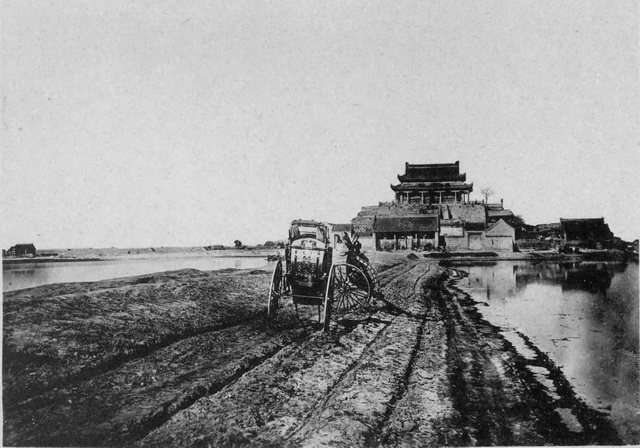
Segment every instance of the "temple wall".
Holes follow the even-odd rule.
[[[466,250],[480,250],[503,251],[513,251],[513,238],[508,236],[501,236],[487,237],[483,232],[481,235],[474,233],[473,236],[473,241],[470,241],[469,234],[465,233],[463,236],[457,235],[449,235],[443,234],[447,251]]]
[[[483,204],[449,204],[446,208],[448,213],[451,215],[449,219],[462,220],[468,222],[486,222],[486,206]]]
[[[500,236],[496,237],[485,237],[485,248],[489,250],[512,251],[513,249],[513,238],[506,236]]]
[[[440,234],[444,236],[457,237],[463,237],[464,235],[464,228],[460,226],[459,227],[447,226],[441,226],[440,230]]]
[[[446,251],[461,250],[468,250],[468,240],[467,235],[457,236],[447,235],[445,237]]]

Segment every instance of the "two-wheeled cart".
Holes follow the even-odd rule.
[[[313,305],[318,307],[318,320],[322,323],[324,332],[329,331],[329,325],[332,314],[341,314],[360,309],[368,304],[376,286],[373,270],[357,247],[357,255],[348,247],[352,242],[345,233],[345,243],[349,250],[346,263],[334,263],[333,250],[331,246],[329,225],[311,220],[295,220],[290,225],[288,242],[285,248],[284,262],[279,259],[273,272],[268,299],[268,318],[274,320],[284,299],[290,297],[298,313],[298,305]]]

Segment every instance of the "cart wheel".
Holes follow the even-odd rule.
[[[334,280],[334,276],[330,274],[327,283],[325,294],[323,316],[323,330],[325,333],[329,332],[329,328],[334,296],[333,298],[334,290],[333,286]]]
[[[364,272],[368,279],[371,289],[371,295],[373,296],[378,293],[380,288],[375,269],[371,265],[366,259],[358,258],[357,260],[358,262],[356,266]]]
[[[282,262],[278,261],[274,270],[270,286],[268,301],[268,319],[275,319],[282,295],[283,290],[282,289]]]
[[[342,313],[362,308],[367,304],[371,296],[371,285],[366,275],[361,269],[349,264],[337,264],[333,266],[331,273],[332,283],[333,310],[337,313]]]

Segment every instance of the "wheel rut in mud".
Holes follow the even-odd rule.
[[[424,320],[389,314],[384,307],[372,315],[351,316],[332,324],[332,332],[328,334],[317,334],[288,347],[219,392],[202,399],[189,408],[179,413],[166,424],[151,433],[140,442],[142,446],[183,445],[197,444],[219,446],[258,444],[321,445],[327,443],[355,446],[366,444],[380,432],[398,395],[402,389],[414,352],[409,348],[416,345]],[[382,288],[402,289],[403,298],[416,297],[414,290],[419,279],[425,275],[425,269],[412,266],[409,274],[406,269],[398,269],[396,273],[384,272],[381,276]],[[425,308],[414,300],[409,308],[414,314],[425,313]]]
[[[150,355],[153,351],[189,337],[239,324],[262,316],[264,305],[259,299],[267,273],[263,271],[251,271],[242,275],[237,272],[216,272],[208,273],[192,270],[184,270],[152,276],[159,282],[139,283],[139,277],[83,284],[84,292],[78,284],[64,285],[53,285],[8,293],[3,299],[3,398],[5,406],[9,407],[42,393],[88,379],[103,372],[117,367],[123,363]]]
[[[73,364],[64,372],[63,380],[47,382],[50,386],[8,407],[5,399],[5,445],[89,445],[96,446],[130,444],[162,425],[179,411],[231,384],[287,347],[299,343],[317,330],[317,326],[296,320],[291,306],[283,308],[276,327],[267,325],[263,318],[265,285],[268,273],[253,271],[247,280],[259,286],[255,290],[245,285],[242,297],[236,292],[226,297],[223,292],[238,283],[237,273],[231,273],[231,282],[223,276],[213,274],[213,287],[208,275],[195,271],[187,280],[177,275],[169,275],[170,282],[165,286],[149,281],[108,281],[101,285],[88,284],[87,292],[99,294],[101,298],[115,297],[119,300],[123,293],[128,297],[149,296],[153,288],[172,289],[180,299],[171,303],[169,313],[182,303],[197,303],[207,297],[214,298],[213,306],[223,297],[232,301],[241,298],[234,308],[246,318],[235,320],[233,312],[223,311],[231,320],[212,326],[200,318],[193,331],[169,334],[166,339],[138,353],[134,350],[118,362],[101,363],[83,371],[82,376],[73,376]],[[54,292],[72,295],[49,298],[43,294],[45,300],[63,303],[68,296],[75,305],[82,299],[89,302],[80,307],[82,313],[89,314],[97,302],[81,292],[80,286],[55,285]],[[379,318],[358,316],[354,323],[346,322],[333,330],[345,335],[365,319],[369,319],[371,325],[385,325],[392,316]],[[29,291],[28,300],[37,299],[39,290]],[[127,288],[143,288],[142,293],[129,293]],[[130,340],[129,345],[135,348],[136,340]],[[116,291],[109,288],[110,283],[115,283]],[[104,331],[107,338],[115,332]],[[226,302],[224,309],[234,310]],[[38,365],[29,368],[38,373]],[[162,297],[167,303],[171,297]],[[206,282],[197,287],[203,278]],[[249,300],[250,306],[242,308]]]
[[[87,446],[120,445],[136,440],[200,398],[221,389],[284,348],[307,336],[311,330],[290,323],[276,334],[261,322],[254,322],[244,326],[236,326],[187,338],[155,351],[148,356],[124,363],[115,368],[89,379],[39,395],[10,409],[11,419],[5,422],[5,434],[23,434],[16,440],[5,438],[5,442],[26,445],[52,444],[66,446]],[[28,435],[18,428],[29,428]]]
[[[408,314],[375,300],[367,310],[332,318],[330,334],[320,332],[314,307],[306,307],[298,321],[292,303],[286,303],[279,311],[276,324],[269,325],[264,318],[269,275],[263,271],[244,279],[236,274],[176,277],[180,287],[189,286],[193,292],[181,322],[201,309],[222,314],[214,317],[230,325],[182,338],[182,323],[171,342],[83,379],[47,390],[6,409],[4,445],[129,446],[402,446],[518,445],[616,443],[615,433],[607,432],[607,420],[585,406],[563,386],[561,371],[553,379],[555,398],[531,371],[532,361],[521,356],[498,329],[482,319],[471,299],[446,280],[445,270],[426,260],[398,259],[378,269],[380,285],[387,299]],[[562,405],[577,416],[578,428],[568,428],[556,409]],[[535,364],[553,371],[553,364],[539,352]],[[194,328],[207,329],[207,319],[199,319]],[[135,288],[154,287],[151,282],[139,284]],[[237,325],[232,316],[245,316]],[[242,294],[233,288],[243,283]],[[170,306],[170,297],[161,297]]]

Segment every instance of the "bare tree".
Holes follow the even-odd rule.
[[[487,186],[481,190],[481,194],[485,197],[485,202],[488,203],[489,199],[495,192],[491,186]]]

